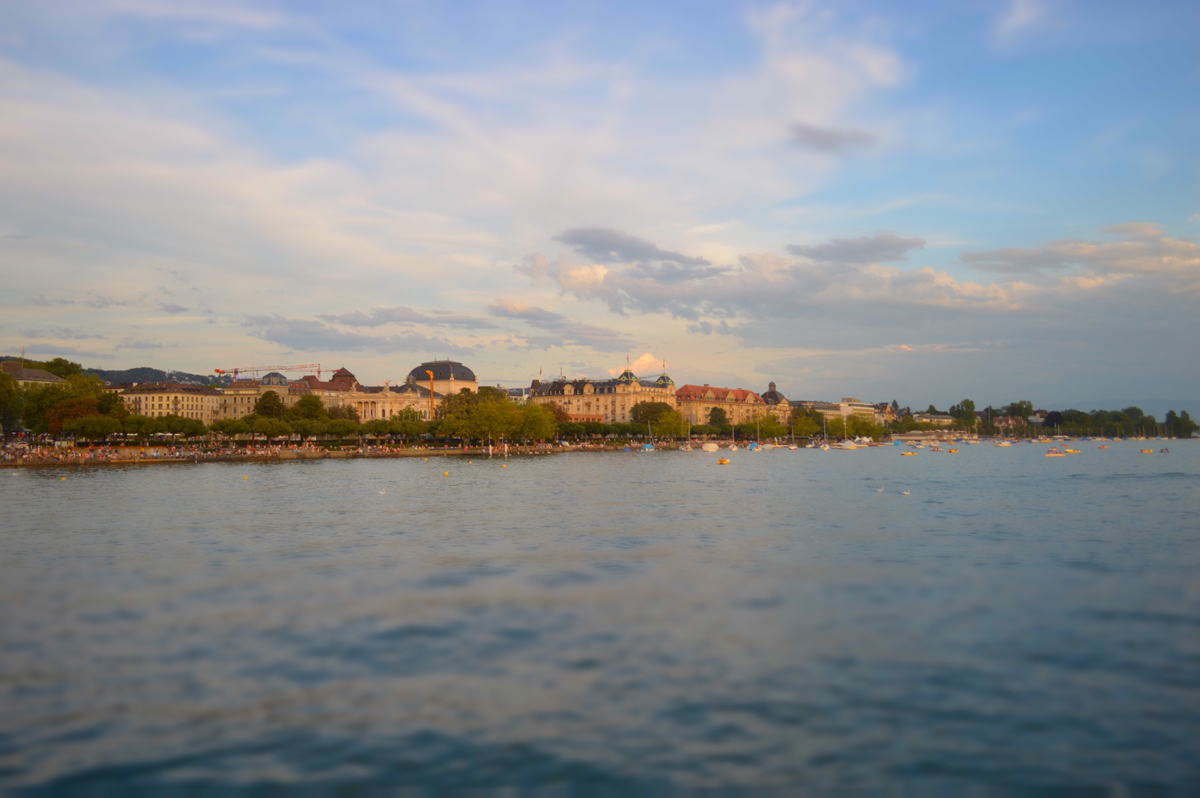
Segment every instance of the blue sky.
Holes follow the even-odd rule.
[[[487,383],[524,384],[539,373],[602,376],[634,360],[647,375],[666,368],[675,380],[764,389],[770,380],[794,398],[898,400],[916,405],[1032,399],[1035,404],[1200,397],[1200,313],[1200,67],[1196,5],[1028,0],[956,3],[248,3],[91,0],[7,4],[0,39],[0,258],[4,271],[0,347],[111,368],[147,365],[201,372],[258,362],[346,364],[365,382],[401,379],[416,362],[447,353],[470,364]]]

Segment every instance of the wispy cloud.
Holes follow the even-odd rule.
[[[803,123],[794,123],[790,126],[791,142],[797,146],[827,153],[839,153],[876,144],[877,139],[875,135],[862,131],[817,126]]]
[[[496,326],[493,322],[481,317],[448,313],[429,313],[402,306],[387,308],[374,308],[368,311],[356,311],[338,315],[321,314],[317,317],[326,321],[354,327],[375,327],[393,324],[419,324],[470,329],[488,329]]]
[[[605,228],[577,228],[564,231],[553,237],[553,240],[568,244],[578,253],[594,260],[605,263],[626,263],[645,260],[654,261],[667,261],[683,266],[710,266],[709,260],[662,249],[650,242],[619,231]]]
[[[585,346],[600,352],[626,351],[634,344],[628,336],[615,330],[581,323],[557,313],[516,301],[497,300],[488,306],[488,312],[495,317],[522,321],[532,327],[548,332],[553,335],[532,337],[528,339],[540,348],[577,345]]]

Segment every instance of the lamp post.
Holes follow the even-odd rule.
[[[433,396],[434,392],[434,373],[430,370],[426,370],[426,372],[429,376],[430,382],[430,395],[429,399],[430,403],[429,419],[432,423],[434,419],[434,400]]]

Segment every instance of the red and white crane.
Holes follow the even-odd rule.
[[[253,374],[264,372],[278,371],[282,372],[287,371],[302,371],[316,369],[318,380],[320,380],[321,368],[320,364],[298,364],[300,365],[282,366],[278,365],[270,366],[261,366],[241,367],[229,369],[214,369],[215,373],[225,375],[231,375],[235,381],[240,373]]]

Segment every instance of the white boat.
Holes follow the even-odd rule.
[[[859,448],[857,444],[850,440],[846,440],[841,444],[839,448],[846,450],[854,450]]]
[[[729,446],[730,451],[737,451],[739,447],[738,447],[734,444],[731,443],[730,448]]]
[[[719,444],[712,442],[707,442],[702,444],[701,448],[703,452],[715,452],[719,450]]]

